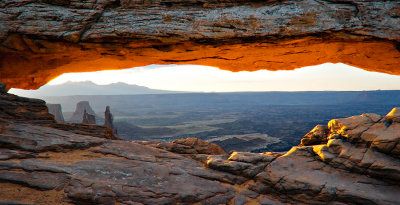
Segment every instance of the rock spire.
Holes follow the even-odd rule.
[[[110,110],[110,106],[106,106],[105,114],[105,118],[104,125],[105,126],[110,129],[114,131],[114,134],[117,134],[117,131],[115,127],[114,128],[113,120],[113,116]]]
[[[95,115],[88,114],[86,111],[87,110],[84,110],[82,122],[84,124],[96,124],[96,122]]]

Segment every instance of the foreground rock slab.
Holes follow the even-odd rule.
[[[32,125],[21,123],[11,123],[2,127],[3,130],[0,134],[0,143],[2,147],[8,147],[35,152],[52,151],[61,151],[65,149],[74,148],[85,148],[103,143],[105,139],[76,134],[52,128]]]

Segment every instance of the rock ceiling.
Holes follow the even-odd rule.
[[[10,87],[30,89],[36,89],[62,73],[118,69],[155,64],[192,64],[213,66],[232,71],[251,71],[263,69],[274,70],[287,70],[329,62],[336,63],[341,62],[367,70],[400,75],[400,1],[346,0],[268,0],[264,1],[194,0],[184,0],[180,1],[166,0],[139,1],[127,0],[2,0],[0,6],[0,82],[5,82]]]

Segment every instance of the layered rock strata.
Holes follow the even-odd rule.
[[[8,87],[23,88],[37,88],[63,73],[72,72],[94,71],[108,69],[120,69],[153,64],[193,64],[213,66],[232,71],[269,69],[270,70],[287,70],[329,62],[336,63],[341,62],[368,70],[400,75],[400,54],[400,2],[395,0],[380,1],[376,0],[348,0],[344,1],[330,0],[318,0],[218,1],[214,0],[196,1],[192,0],[176,1],[163,0],[151,1],[123,1],[119,0],[85,1],[3,0],[0,5],[0,81],[8,83]]]
[[[9,120],[26,122],[34,124],[50,124],[55,122],[54,116],[49,113],[44,101],[43,100],[28,98],[21,97],[4,92],[0,94],[0,120],[9,121]]]
[[[171,152],[182,154],[197,154],[220,155],[225,155],[226,153],[222,148],[217,145],[213,143],[209,143],[200,139],[192,137],[190,138],[182,139],[178,139],[171,142],[159,142],[145,141],[137,142],[144,145],[150,145],[150,146],[170,151]]]
[[[302,146],[294,147],[287,153],[260,153],[234,152],[227,154],[215,145],[196,139],[182,139],[169,143],[144,142],[138,143],[129,141],[113,140],[77,134],[67,130],[63,130],[28,121],[24,122],[10,117],[15,115],[1,115],[0,136],[0,203],[57,204],[191,204],[324,204],[399,204],[400,160],[399,154],[400,120],[399,108],[395,108],[387,115],[366,114],[347,118],[331,120],[327,126],[319,126],[306,135]],[[306,141],[313,138],[311,145],[307,145]]]

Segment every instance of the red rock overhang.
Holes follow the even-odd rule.
[[[122,69],[153,64],[191,64],[213,66],[232,71],[279,70],[288,70],[325,63],[343,63],[371,71],[400,75],[400,1],[338,1],[334,0],[268,1],[203,1],[187,0],[176,2],[165,0],[137,3],[127,1],[107,0],[100,3],[87,3],[78,1],[8,0],[0,3],[0,67],[0,82],[5,82],[9,87],[31,89],[36,89],[62,73]]]

